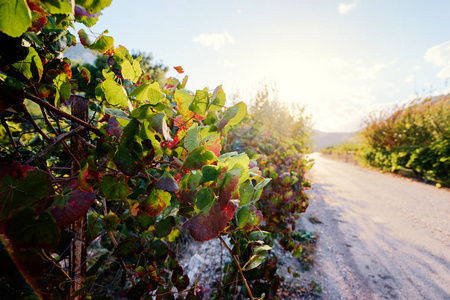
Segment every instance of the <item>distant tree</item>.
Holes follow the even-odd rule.
[[[141,67],[146,73],[150,75],[152,79],[158,82],[161,86],[164,84],[165,80],[165,75],[169,68],[161,63],[156,63],[151,53],[148,53],[144,51],[139,51],[133,50],[131,55],[134,59],[138,59],[140,57],[142,58],[141,63]]]
[[[262,125],[266,126],[272,130],[287,138],[291,138],[295,140],[306,149],[310,150],[312,146],[310,137],[312,129],[311,116],[306,114],[304,106],[298,103],[288,103],[280,101],[278,94],[278,90],[275,83],[268,84],[264,83],[262,88],[258,90],[250,106],[249,110],[254,120]]]

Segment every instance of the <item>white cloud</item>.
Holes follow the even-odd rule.
[[[346,14],[352,9],[356,6],[357,2],[356,0],[355,2],[349,3],[340,3],[338,8],[339,12],[340,15],[344,15]]]
[[[410,83],[408,82],[413,82],[415,78],[415,75],[413,74],[408,75],[405,79],[405,82]]]
[[[450,64],[450,41],[448,41],[441,44],[433,46],[427,50],[424,57],[425,61],[433,64],[438,67],[442,67],[446,65]]]
[[[437,77],[439,78],[441,78],[445,79],[450,78],[450,64],[446,66],[438,73]]]
[[[224,33],[210,33],[212,34],[202,33],[198,35],[199,36],[193,38],[193,41],[205,47],[210,47],[216,50],[217,50],[223,46],[227,43],[235,44],[235,40],[233,36],[226,31],[222,32]]]
[[[242,9],[240,7],[238,10],[237,8],[237,13],[242,13]]]
[[[219,60],[218,59],[217,64],[226,68],[232,68],[236,67],[236,64],[235,64],[228,60],[224,59],[225,60]]]
[[[415,65],[415,67],[414,65],[412,69],[415,70],[419,70],[423,67],[419,65]]]
[[[390,62],[384,63],[378,63],[372,66],[368,67],[361,67],[360,70],[360,75],[361,79],[367,80],[368,79],[372,79],[376,78],[379,73],[397,62],[397,57]]]
[[[438,78],[443,78],[445,79],[450,78],[450,40],[441,44],[433,46],[427,50],[424,56],[425,61],[432,64],[437,67],[441,68],[440,72],[437,75]]]

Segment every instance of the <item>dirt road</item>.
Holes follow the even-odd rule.
[[[318,232],[319,236],[314,277],[323,286],[322,299],[450,299],[450,192],[433,186],[362,168],[350,164],[327,159],[317,154],[312,154],[316,162],[311,172],[313,183],[310,193],[312,197],[310,205],[301,222],[307,230]]]

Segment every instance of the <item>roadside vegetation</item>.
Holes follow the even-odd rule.
[[[225,91],[221,87],[190,91],[182,67],[175,67],[178,76],[164,79],[165,67],[152,64],[149,56],[132,54],[123,46],[115,46],[114,39],[105,32],[97,35],[80,29],[77,37],[68,30],[76,22],[92,27],[109,1],[43,1],[11,1],[0,6],[0,15],[11,22],[0,22],[0,255],[2,266],[0,274],[0,294],[7,299],[203,299],[206,291],[201,278],[190,278],[179,262],[175,250],[180,236],[190,236],[191,240],[200,243],[217,238],[232,258],[221,271],[223,283],[213,297],[217,299],[242,299],[275,298],[283,279],[277,274],[278,258],[271,253],[275,242],[296,258],[302,259],[302,245],[316,239],[306,233],[299,233],[295,222],[306,209],[309,201],[305,191],[310,185],[304,174],[313,166],[303,155],[309,148],[310,121],[301,106],[280,105],[267,87],[260,91],[247,114],[247,105],[243,101],[227,108]],[[64,57],[64,51],[78,42],[101,55],[93,66],[75,63]],[[310,290],[316,293],[321,289],[312,281]]]
[[[359,133],[360,143],[349,143],[327,148],[321,152],[338,157],[351,156],[362,164],[382,169],[384,171],[398,173],[421,178],[427,181],[436,182],[437,186],[450,186],[450,95],[442,95],[442,96],[418,99],[402,106],[395,107],[394,109],[370,114],[364,122],[365,128]]]

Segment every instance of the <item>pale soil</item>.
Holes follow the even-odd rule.
[[[309,192],[312,196],[309,208],[300,221],[301,225],[308,230],[317,232],[319,236],[317,244],[316,263],[312,271],[302,275],[307,279],[312,278],[323,286],[322,299],[450,299],[450,192],[433,186],[377,172],[341,162],[333,161],[314,153],[315,165],[311,171],[312,188]],[[307,220],[313,216],[323,223],[312,223]]]

